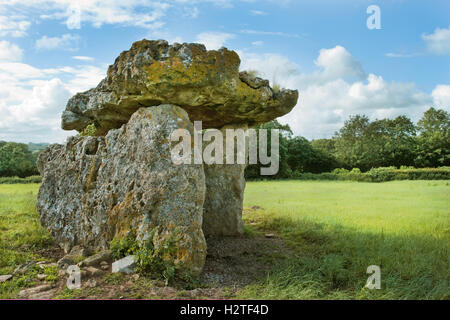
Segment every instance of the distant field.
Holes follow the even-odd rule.
[[[246,298],[293,299],[450,299],[449,259],[450,255],[450,187],[448,181],[400,181],[381,183],[364,183],[340,181],[273,181],[269,182],[248,182],[246,187],[244,218],[246,225],[246,236],[250,238],[272,233],[286,243],[286,251],[281,253],[274,261],[272,270],[263,278],[243,287],[230,297]],[[18,184],[14,185],[0,185],[0,275],[10,273],[19,265],[31,259],[36,260],[43,259],[40,252],[52,244],[49,234],[40,226],[35,206],[38,184]],[[35,285],[34,274],[29,274],[0,284],[0,298],[13,298],[21,288]],[[367,278],[366,268],[370,265],[379,265],[381,269],[381,290],[363,289]]]

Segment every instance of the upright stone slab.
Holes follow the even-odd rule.
[[[245,125],[229,125],[223,127],[221,130],[224,140],[223,146],[224,154],[223,164],[212,164],[210,165],[204,164],[206,187],[206,194],[204,206],[203,229],[206,236],[235,236],[243,233],[243,224],[242,217],[245,183],[244,173],[246,164],[226,164],[226,129],[241,129],[245,131],[248,127]],[[237,148],[236,146],[235,160],[237,160]],[[245,140],[245,148],[247,148],[247,140]],[[241,150],[245,155],[247,150]],[[237,142],[235,138],[235,146]]]
[[[166,243],[169,238],[175,239],[175,253],[167,258],[174,262],[178,271],[195,275],[201,272],[206,257],[206,245],[202,229],[202,211],[205,195],[205,179],[203,165],[174,165],[170,154],[171,144],[169,138],[172,131],[181,128],[193,133],[193,126],[184,110],[174,105],[161,105],[154,107],[140,109],[134,113],[128,123],[119,129],[110,130],[105,137],[70,137],[65,145],[52,145],[41,154],[38,160],[38,164],[43,180],[38,196],[37,206],[42,225],[49,229],[54,239],[68,251],[76,245],[97,249],[109,247],[110,241],[115,237],[123,237],[134,234],[139,241],[150,239],[156,248]]]

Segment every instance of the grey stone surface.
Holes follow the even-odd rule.
[[[0,283],[6,282],[7,281],[11,279],[12,277],[12,275],[0,275]]]
[[[197,274],[202,270],[206,253],[206,245],[202,229],[202,211],[205,194],[205,179],[202,165],[176,165],[172,163],[170,152],[171,143],[169,137],[173,130],[181,128],[186,129],[193,133],[193,126],[184,110],[174,105],[161,105],[149,108],[142,108],[135,112],[128,123],[119,129],[110,130],[105,137],[70,137],[64,146],[52,145],[41,154],[38,161],[43,180],[38,195],[37,206],[41,222],[51,233],[56,242],[68,252],[76,245],[95,250],[109,248],[110,241],[115,237],[135,235],[138,241],[147,240],[150,236],[156,248],[161,245],[172,235],[176,235],[175,254],[172,258],[178,270],[192,274]]]
[[[42,285],[41,285],[27,289],[21,290],[18,295],[18,296],[23,298],[25,297],[29,297],[37,294],[43,292],[47,291],[52,289],[52,286],[49,284],[44,284]]]
[[[164,40],[153,41],[143,40],[134,43],[130,50],[122,52],[108,70],[106,78],[99,83],[97,87],[76,95],[70,99],[62,116],[62,128],[68,130],[74,129],[81,131],[90,124],[95,124],[97,135],[106,134],[111,128],[118,128],[127,121],[136,110],[143,106],[147,107],[167,103],[182,106],[188,113],[191,121],[202,120],[204,128],[219,128],[225,125],[243,123],[256,124],[266,122],[288,113],[296,105],[298,98],[298,90],[274,90],[269,86],[269,82],[245,72],[239,73],[240,59],[236,52],[225,49],[207,51],[203,44],[187,43],[170,45]]]
[[[109,250],[102,250],[102,251],[85,259],[86,260],[81,261],[79,265],[82,267],[87,266],[96,266],[101,264],[101,262],[106,261],[110,261],[111,259],[111,251]]]
[[[218,164],[204,165],[205,170],[206,192],[204,207],[203,230],[206,236],[235,236],[243,233],[243,226],[242,215],[245,184],[246,184],[244,174],[246,164],[226,164],[226,156],[224,151],[224,157],[223,164]],[[226,129],[247,129],[247,125],[231,126],[222,127],[221,131],[225,141],[226,133]],[[224,144],[224,150],[226,149]]]
[[[116,261],[112,263],[112,273],[116,273],[120,272],[125,273],[132,273],[134,270],[136,266],[136,257],[133,255],[131,255]]]

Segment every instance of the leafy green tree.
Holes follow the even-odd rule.
[[[338,167],[337,162],[333,155],[321,149],[315,149],[310,141],[303,137],[298,136],[289,140],[288,149],[288,163],[292,171],[303,172],[317,173],[330,171],[337,167]]]
[[[417,141],[417,155],[415,161],[416,166],[421,167],[425,167],[450,166],[450,117],[449,113],[441,109],[436,109],[432,107],[424,113],[423,117],[418,122],[417,127],[419,134]]]
[[[316,153],[315,168],[310,172],[318,172],[316,173],[324,172],[328,172],[333,170],[333,169],[342,167],[342,164],[337,160],[335,156],[336,150],[336,139],[317,139],[311,141],[311,144]]]
[[[362,170],[366,170],[370,169],[370,147],[367,140],[367,133],[370,123],[369,118],[364,115],[354,115],[345,121],[344,125],[335,135],[335,156],[338,161],[344,165],[342,166],[349,169],[354,168],[359,168]]]
[[[292,171],[305,172],[309,172],[315,158],[315,151],[310,142],[306,138],[298,136],[299,137],[295,137],[288,142],[288,156],[287,161]]]
[[[414,164],[416,144],[416,129],[414,124],[410,119],[405,116],[399,116],[394,119],[383,119],[370,122],[367,116],[361,115],[356,115],[347,120],[344,125],[335,136],[335,155],[338,161],[346,168],[358,168],[365,171],[375,167],[410,165]]]
[[[20,143],[9,142],[0,144],[0,176],[14,176],[25,177],[37,174],[36,162],[37,154],[32,154],[28,149],[27,145]]]
[[[333,155],[335,152],[336,150],[335,141],[336,143],[335,139],[316,139],[311,141],[312,146],[315,150],[319,150],[327,154]]]
[[[415,137],[416,133],[416,129],[414,124],[410,119],[405,116],[399,116],[394,119],[388,119],[376,120],[371,123],[367,129],[365,140],[369,147],[368,155],[369,167],[375,167],[394,166],[398,167],[404,165],[409,166],[414,164],[416,141]]]
[[[270,129],[280,129],[279,144],[279,170],[277,174],[273,176],[261,176],[260,173],[261,164],[260,163],[248,165],[245,172],[245,177],[255,179],[259,178],[270,179],[283,178],[287,178],[291,176],[291,170],[287,161],[288,159],[288,145],[293,133],[289,125],[284,125],[280,124],[277,120],[272,120],[253,129],[265,129],[269,130],[267,137],[267,147],[269,151],[271,147],[271,136]],[[259,132],[258,134],[258,143],[259,141]]]

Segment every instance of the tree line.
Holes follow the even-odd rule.
[[[48,144],[34,144],[32,143],[28,144],[12,142],[0,141],[0,177],[13,177],[15,176],[23,178],[39,174],[36,165],[36,161],[40,151]]]
[[[298,176],[299,173],[318,173],[329,172],[337,168],[352,169],[356,168],[364,172],[373,168],[395,166],[414,166],[418,168],[450,166],[450,114],[444,110],[431,108],[425,112],[420,120],[415,125],[407,116],[399,116],[394,119],[385,119],[370,121],[368,117],[363,115],[350,116],[341,129],[330,139],[319,139],[310,141],[302,136],[294,136],[291,128],[287,125],[282,125],[276,120],[264,124],[258,127],[264,129],[280,129],[279,171],[277,175],[264,178],[288,178]],[[36,165],[36,160],[39,153],[48,144],[28,144],[0,141],[0,177],[26,177],[39,174]],[[260,178],[260,164],[248,166],[246,170],[246,178]],[[268,140],[270,145],[270,134]]]
[[[444,110],[431,108],[425,112],[420,120],[415,124],[406,116],[399,116],[394,119],[385,119],[370,121],[366,115],[355,115],[346,120],[342,128],[329,139],[319,139],[310,141],[300,136],[294,136],[292,130],[288,125],[281,125],[277,120],[261,125],[260,129],[280,129],[280,168],[278,174],[270,178],[288,178],[298,176],[299,173],[316,173],[329,172],[337,168],[351,169],[356,168],[364,172],[373,168],[394,166],[398,168],[402,166],[414,166],[418,168],[450,166],[450,114]],[[246,178],[260,178],[259,172],[260,164],[248,166],[246,170]]]

